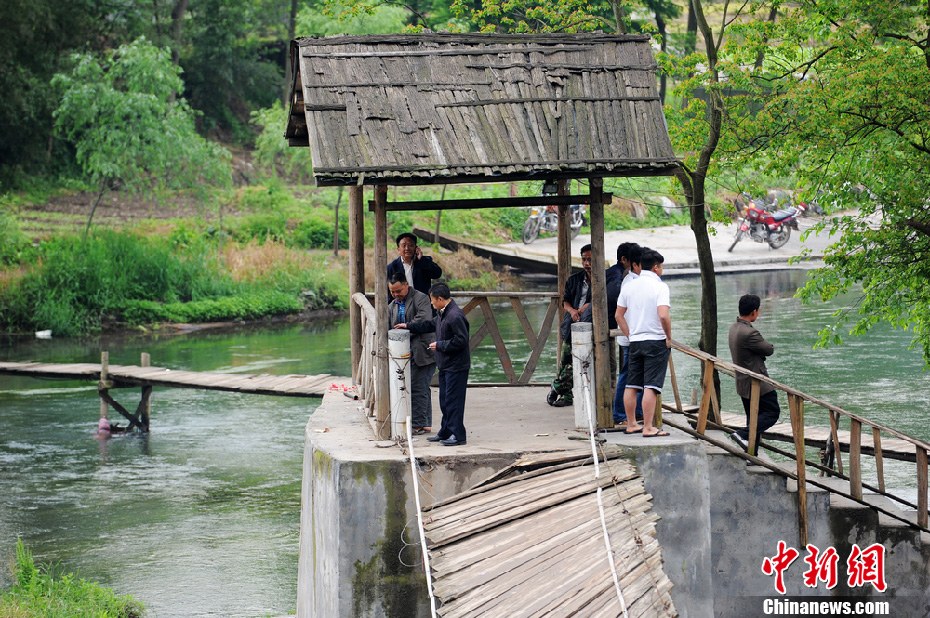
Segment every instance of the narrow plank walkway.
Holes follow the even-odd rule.
[[[526,457],[485,483],[424,510],[425,530],[439,612],[445,618],[473,616],[622,616],[622,611],[607,559],[597,500],[597,487],[603,488],[604,511],[624,602],[630,616],[677,616],[670,594],[671,582],[663,570],[661,550],[655,535],[656,514],[651,511],[651,496],[645,492],[641,477],[630,463],[609,452],[610,461],[601,464],[601,478],[596,481],[590,455],[556,454]]]
[[[109,365],[108,378],[114,388],[140,386],[157,386],[177,388],[192,388],[266,395],[304,397],[322,397],[333,382],[344,380],[329,374],[313,375],[293,375],[243,374],[187,371],[156,367]],[[0,362],[0,374],[17,375],[41,378],[71,379],[100,382],[101,365],[92,363],[61,364],[29,362]]]
[[[888,438],[883,436],[881,440],[881,450],[883,458],[914,462],[916,461],[916,448],[914,444],[900,439]],[[826,426],[818,426],[806,425],[804,429],[805,444],[812,447],[825,448],[830,438],[830,428]],[[764,433],[763,438],[774,441],[793,442],[793,431],[790,423],[777,423]],[[727,427],[735,429],[746,426],[745,414],[740,414],[721,412],[722,420]],[[874,444],[872,435],[870,431],[863,431],[860,437],[861,453],[870,455],[874,455]],[[837,435],[842,453],[848,453],[850,445],[850,430],[838,430]]]

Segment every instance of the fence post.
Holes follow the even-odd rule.
[[[806,546],[808,542],[808,521],[806,487],[806,462],[804,428],[803,399],[796,395],[789,393],[788,398],[789,410],[794,439],[796,454],[796,467],[797,477],[799,540],[802,547]]]
[[[108,351],[101,351],[101,361],[100,380],[98,386],[98,390],[102,391],[106,391],[109,387],[108,373],[109,367]],[[108,419],[108,411],[109,407],[106,401],[101,397],[100,404],[100,419]]]
[[[143,385],[141,389],[141,423],[144,431],[148,431],[150,427],[150,421],[151,403],[150,401],[153,388],[151,385]],[[140,358],[140,367],[150,367],[150,354],[146,352],[142,352]]]
[[[596,387],[594,365],[593,324],[584,322],[573,323],[571,329],[572,343],[573,393],[575,424],[576,428],[585,429],[589,426],[584,405],[588,405],[594,416]],[[582,377],[586,372],[590,386],[587,393],[584,392]]]
[[[412,360],[410,349],[410,331],[403,329],[393,329],[388,332],[390,371],[391,438],[396,439],[406,437],[405,426],[411,416],[410,364]]]

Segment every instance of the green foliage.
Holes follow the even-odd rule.
[[[405,28],[409,15],[408,11],[403,7],[374,3],[355,3],[327,2],[320,6],[314,5],[306,6],[298,12],[296,30],[306,36],[320,36],[344,34],[384,34],[401,32]]]
[[[747,25],[741,30],[753,46],[732,48],[735,63],[754,53],[765,53],[764,71],[755,79],[742,79],[759,112],[745,125],[744,138],[765,154],[766,169],[779,173],[795,172],[804,181],[807,199],[815,198],[826,207],[858,209],[834,220],[838,242],[826,250],[826,268],[816,271],[799,294],[809,300],[834,297],[861,283],[863,297],[821,332],[821,344],[841,342],[840,332],[851,324],[850,333],[863,334],[879,322],[910,330],[930,367],[930,260],[930,134],[930,42],[926,37],[926,17],[913,5],[863,3],[805,3],[787,8],[775,24]]]
[[[620,1],[593,3],[583,0],[487,0],[472,3],[467,0],[454,0],[452,4],[453,11],[457,16],[469,18],[483,32],[510,32],[523,33],[546,32],[588,32],[598,30],[613,32],[624,31],[625,25],[618,26],[616,18],[619,14],[614,12],[614,4],[620,5]]]
[[[282,137],[289,111],[277,100],[272,106],[252,112],[251,123],[261,130],[255,141],[255,159],[261,171],[272,175],[283,174],[294,181],[307,183],[312,179],[312,162],[310,149],[305,147],[291,147]]]
[[[287,4],[271,0],[245,1],[215,0],[190,0],[190,17],[186,25],[189,44],[182,47],[180,60],[185,76],[185,92],[193,107],[202,113],[200,120],[204,132],[230,138],[239,143],[250,143],[254,137],[248,125],[250,110],[269,106],[283,95],[283,60],[287,42]]]
[[[144,605],[127,595],[118,595],[110,589],[80,578],[70,573],[54,577],[49,572],[47,568],[37,567],[31,554],[24,546],[22,540],[17,540],[16,561],[14,568],[15,585],[0,597],[0,615],[13,617],[40,616],[51,618],[91,617],[96,618],[139,618],[144,615]]]
[[[183,85],[178,67],[171,63],[170,54],[141,38],[100,58],[90,54],[77,54],[72,57],[74,66],[70,72],[57,74],[51,83],[61,94],[61,101],[55,113],[57,131],[74,145],[77,160],[87,177],[102,188],[117,181],[126,189],[196,188],[206,184],[226,186],[231,180],[228,151],[200,137],[195,131],[192,111],[184,99],[179,97]]]
[[[14,264],[20,261],[22,254],[30,245],[28,238],[23,234],[15,217],[4,210],[4,204],[2,199],[0,199],[0,265],[9,264]]]
[[[161,322],[192,323],[259,319],[267,316],[297,313],[304,309],[303,303],[293,294],[271,291],[264,294],[243,295],[201,300],[184,303],[161,303],[145,300],[129,300],[121,306],[122,319],[131,324],[145,324]]]

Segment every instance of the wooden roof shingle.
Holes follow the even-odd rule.
[[[579,34],[566,35],[420,34],[303,38],[292,41],[292,91],[286,136],[291,146],[310,146],[316,181],[321,185],[450,183],[590,176],[642,176],[671,174],[677,166],[657,92],[654,60],[648,36]]]

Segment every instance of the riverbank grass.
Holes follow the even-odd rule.
[[[48,618],[141,618],[145,612],[143,604],[127,595],[118,595],[110,589],[77,577],[71,573],[53,576],[47,567],[36,566],[33,557],[20,540],[16,549],[16,561],[13,568],[15,582],[12,588],[0,594],[0,618],[23,618],[41,616]]]

